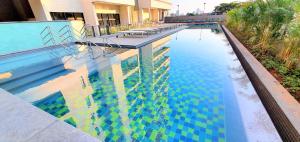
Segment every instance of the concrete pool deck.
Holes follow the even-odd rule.
[[[26,141],[34,142],[58,142],[62,141],[67,142],[98,142],[99,140],[85,133],[80,130],[75,128],[68,124],[59,120],[53,116],[41,110],[13,95],[7,92],[0,88],[0,135],[0,142],[28,142]]]
[[[139,48],[151,43],[159,39],[163,38],[179,31],[184,29],[188,27],[189,26],[181,26],[179,27],[174,29],[163,31],[163,32],[147,36],[148,37],[139,38],[135,38],[115,37],[118,35],[112,35],[100,37],[97,37],[87,38],[87,41],[94,43],[99,46],[103,46],[107,45],[107,43],[113,46],[114,47],[119,47],[133,49]],[[104,38],[108,38],[107,42],[105,42]]]
[[[226,27],[222,25],[222,28],[226,36],[238,57],[247,74],[267,111],[273,122],[283,141],[300,141],[300,105],[286,89],[270,74],[267,70],[247,49]]]

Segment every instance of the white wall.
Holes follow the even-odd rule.
[[[48,20],[48,21],[52,20],[50,13],[51,12],[78,12],[82,13],[83,12],[83,8],[81,2],[81,0],[29,0],[30,5],[35,16],[37,21],[43,21]]]
[[[81,0],[41,0],[41,1],[46,9],[48,10],[46,11],[53,12],[83,12],[83,9],[81,4]]]
[[[169,0],[139,0],[139,5],[140,9],[139,12],[132,10],[128,6],[135,6],[135,0],[28,0],[31,6],[34,14],[36,18],[36,20],[41,21],[50,21],[52,20],[50,12],[76,12],[83,13],[85,18],[86,24],[96,26],[94,25],[98,25],[98,19],[96,13],[119,13],[121,17],[121,24],[129,24],[133,22],[131,21],[136,21],[136,18],[132,14],[136,15],[136,13],[139,13],[139,23],[146,19],[150,18],[152,14],[154,14],[154,18],[156,22],[156,13],[149,12],[149,9],[151,8],[167,9],[171,7],[171,3],[169,3]]]
[[[120,21],[122,25],[130,24],[132,23],[131,14],[132,16],[131,6],[120,6]]]
[[[81,5],[82,3],[83,10],[85,21],[87,25],[94,26],[99,25],[98,18],[97,19],[96,9],[95,5],[91,2],[86,2],[89,0],[81,0]]]
[[[129,5],[134,6],[135,4],[135,0],[85,0],[88,1],[95,2],[106,3],[114,4]]]
[[[170,0],[138,0],[139,4],[139,7],[142,8],[154,8],[167,9],[171,9],[172,4]]]
[[[49,13],[47,13],[47,10],[46,12],[40,0],[29,0],[29,3],[34,14],[36,20],[39,21],[46,21],[51,20],[51,17]]]
[[[115,14],[120,13],[120,5],[105,4],[103,3],[95,3],[97,4],[93,4],[95,5],[96,13],[102,13],[111,14]]]
[[[171,9],[172,4],[171,3],[171,2],[160,0],[151,0],[151,8],[157,8],[164,9],[168,10]]]

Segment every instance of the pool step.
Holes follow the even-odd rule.
[[[46,82],[61,76],[63,76],[70,73],[71,72],[73,71],[70,70],[63,70],[54,74],[52,74],[48,76],[46,76],[42,78],[35,80],[31,82],[29,82],[21,86],[17,87],[14,88],[9,90],[12,94],[17,94],[22,92],[28,89],[36,87],[45,83]]]
[[[0,79],[0,85],[2,85],[4,83],[9,83],[7,82],[22,78],[23,77],[30,76],[31,74],[35,74],[35,73],[50,69],[56,66],[62,65],[62,64],[61,60],[57,60],[59,59],[55,60],[51,60],[51,61],[37,63],[29,66],[26,66],[26,65],[17,69],[14,69],[10,70],[10,73],[13,75],[9,78],[5,79]],[[13,66],[12,64],[11,66]]]
[[[12,90],[19,90],[16,88],[21,88],[25,86],[33,86],[32,83],[41,82],[41,81],[44,82],[51,79],[51,77],[56,76],[61,76],[71,71],[64,68],[64,64],[53,64],[48,67],[49,68],[44,68],[48,66],[47,65],[45,66],[46,63],[43,64],[45,65],[40,66],[36,67],[38,66],[31,67],[37,69],[33,69],[28,72],[25,70],[22,72],[26,72],[19,75],[17,75],[13,78],[0,83],[0,88],[2,88],[12,93],[14,92],[18,92],[19,91],[14,91],[12,92]],[[15,71],[15,73],[17,72],[21,72],[21,70],[17,70],[19,71]]]

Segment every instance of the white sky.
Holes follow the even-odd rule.
[[[196,11],[197,8],[199,8],[202,12],[204,8],[204,3],[206,3],[205,8],[205,12],[209,12],[213,11],[214,7],[220,4],[221,3],[227,3],[235,1],[243,2],[241,1],[248,1],[246,0],[172,0],[172,6],[171,13],[175,13],[177,10],[178,9],[177,7],[178,3],[179,5],[180,14],[186,14],[187,12],[191,12]]]

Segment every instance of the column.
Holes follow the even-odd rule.
[[[94,30],[96,36],[100,35],[98,27],[97,27],[99,24],[97,15],[95,5],[91,0],[81,0],[81,3],[83,7],[83,11],[84,17],[86,24],[87,25],[89,26],[93,26]]]
[[[120,19],[121,25],[127,25],[132,23],[131,18],[131,7],[129,6],[121,5],[120,8]]]
[[[142,24],[143,22],[143,9],[141,7],[138,12],[138,17],[139,15],[138,22]]]
[[[44,6],[41,0],[29,0],[29,3],[32,10],[34,14],[36,21],[51,21],[52,19],[52,18],[50,14],[45,5]]]
[[[128,109],[129,107],[127,101],[126,94],[127,96],[124,84],[124,78],[121,65],[121,61],[119,59],[119,62],[116,56],[115,58],[115,59],[111,59],[111,62],[113,62],[112,66],[112,70],[114,83],[116,93],[117,93],[119,109],[120,110],[119,114],[121,118],[121,121],[125,129],[126,129],[124,134],[126,139],[126,141],[130,142],[132,141],[131,136],[130,120],[128,116]]]
[[[152,9],[148,8],[149,17],[149,21],[152,21],[152,15],[151,10]]]

